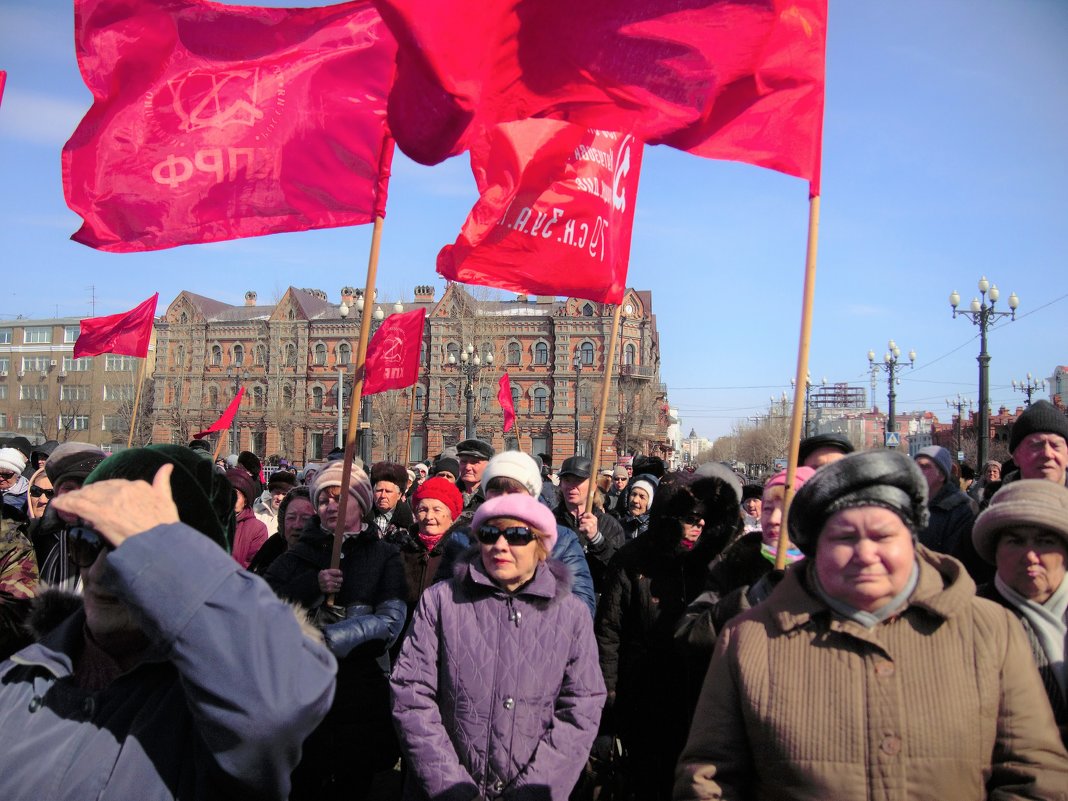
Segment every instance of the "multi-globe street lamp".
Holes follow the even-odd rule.
[[[1012,381],[1013,390],[1025,394],[1026,398],[1025,404],[1027,408],[1031,405],[1033,393],[1037,391],[1045,391],[1046,387],[1046,383],[1044,379],[1034,379],[1029,371],[1026,376],[1026,380]]]
[[[983,276],[977,284],[981,298],[973,298],[967,311],[959,311],[960,295],[955,289],[949,297],[954,319],[961,315],[980,328],[979,381],[978,417],[976,434],[977,442],[977,463],[980,467],[986,463],[989,437],[989,379],[988,375],[990,358],[987,348],[987,331],[999,318],[1008,317],[1013,320],[1020,301],[1015,293],[1011,293],[1007,301],[1009,311],[996,311],[995,305],[1000,296],[1000,291]]]
[[[810,393],[812,386],[812,380],[811,373],[806,374],[805,390],[804,423],[803,425],[804,437],[811,436],[810,426],[809,422],[810,416]],[[820,382],[820,387],[826,387],[827,383],[826,377],[823,377]],[[792,377],[790,383],[792,388],[796,387],[796,378]]]
[[[456,368],[466,376],[466,384],[464,394],[466,407],[465,438],[472,439],[476,437],[474,421],[474,382],[481,370],[492,366],[494,358],[492,353],[487,352],[484,359],[476,352],[475,347],[472,343],[467,343],[461,350],[458,361],[455,356],[450,354],[448,364]]]
[[[870,349],[867,355],[872,376],[872,389],[876,387],[878,370],[882,369],[887,373],[888,395],[888,415],[886,427],[886,445],[890,446],[890,435],[896,431],[896,413],[895,406],[896,396],[897,372],[905,366],[913,367],[916,357],[915,349],[908,352],[909,365],[900,364],[901,351],[892,338],[888,343],[888,349],[884,354],[882,362],[877,362],[875,352]]]

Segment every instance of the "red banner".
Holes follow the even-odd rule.
[[[578,297],[606,303],[620,303],[625,290],[633,219],[643,144],[629,135],[589,129],[561,121],[539,119],[501,124],[473,146],[471,160],[480,196],[454,244],[441,249],[436,270],[447,279],[524,293]]]
[[[509,375],[505,372],[499,380],[499,389],[497,397],[503,411],[503,432],[508,433],[512,428],[516,420]]]
[[[362,392],[363,396],[413,385],[418,380],[419,360],[423,339],[426,310],[421,308],[416,310],[392,315],[385,319],[368,344]]]
[[[107,353],[144,358],[147,354],[152,332],[154,317],[158,299],[158,292],[130,311],[101,317],[83,319],[80,324],[80,332],[73,349],[73,358],[77,359]]]
[[[0,70],[0,103],[2,103],[3,94],[6,83],[7,74],[5,70]]]
[[[234,398],[220,417],[209,428],[197,433],[193,435],[193,439],[201,439],[212,433],[225,430],[230,427],[238,410],[245,391],[245,387],[240,387]]]
[[[818,191],[823,105],[827,0],[583,0],[453,0],[374,0],[399,43],[397,79],[389,97],[389,124],[402,150],[414,160],[430,165],[470,148],[482,129],[503,122],[531,117],[548,117],[599,128],[630,131],[649,144],[662,142],[706,157],[740,160],[809,179]]]
[[[385,101],[393,71],[396,44],[373,7],[363,0],[322,8],[291,9],[227,6],[202,0],[75,0],[77,61],[95,101],[62,152],[63,178],[67,204],[85,220],[72,239],[101,250],[131,252],[289,231],[369,223],[385,199],[379,176],[390,160],[384,129]]]

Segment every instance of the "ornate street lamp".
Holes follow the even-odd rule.
[[[1044,379],[1034,379],[1031,373],[1027,372],[1026,380],[1017,381],[1013,379],[1012,386],[1014,391],[1018,391],[1026,395],[1025,405],[1029,407],[1032,401],[1032,396],[1035,391],[1045,391],[1046,387],[1046,383]]]
[[[487,352],[484,359],[476,352],[475,347],[472,343],[467,343],[461,350],[459,362],[453,354],[448,357],[448,364],[463,373],[466,377],[466,383],[464,395],[466,406],[466,424],[465,438],[471,439],[476,437],[474,421],[474,393],[473,388],[474,382],[481,370],[492,366],[494,358],[492,352]]]
[[[876,388],[878,370],[882,369],[887,373],[888,393],[888,417],[886,427],[887,435],[894,433],[896,429],[896,412],[895,408],[896,394],[895,386],[899,381],[896,374],[898,370],[906,366],[913,367],[916,357],[916,351],[911,349],[908,355],[909,361],[908,365],[901,364],[899,369],[901,351],[892,338],[888,343],[888,349],[884,354],[882,362],[877,362],[874,351],[870,349],[867,355],[872,376],[872,389]]]

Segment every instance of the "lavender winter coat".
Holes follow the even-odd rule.
[[[532,580],[512,595],[491,582],[477,551],[458,566],[453,580],[435,584],[424,592],[392,676],[393,715],[409,770],[403,799],[549,799],[565,801],[576,782],[597,732],[605,695],[590,615],[581,601],[570,592],[570,572],[555,559],[539,564]]]

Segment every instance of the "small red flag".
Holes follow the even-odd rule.
[[[503,411],[503,432],[508,433],[512,428],[516,420],[513,400],[511,392],[510,379],[507,373],[504,373],[499,380],[499,389],[497,397]]]
[[[128,312],[99,317],[82,319],[80,326],[80,333],[73,347],[73,359],[107,353],[143,358],[147,355],[158,298],[158,292]]]
[[[76,45],[79,67],[95,101],[62,151],[65,201],[85,222],[72,238],[92,248],[116,252],[134,252],[290,231],[370,223],[386,202],[382,168],[387,170],[392,142],[385,134],[385,107],[397,46],[378,14],[367,0],[320,8],[265,8],[224,5],[203,0],[75,0]]]
[[[218,420],[206,429],[193,435],[193,439],[201,439],[212,433],[225,430],[230,427],[236,414],[239,409],[241,401],[245,392],[245,387],[241,386],[234,398],[223,413]]]
[[[0,102],[2,102],[3,95],[6,82],[7,74],[5,70],[0,70]]]
[[[649,144],[664,143],[705,157],[740,160],[809,179],[817,191],[823,104],[827,0],[557,0],[374,0],[399,44],[397,77],[388,99],[389,126],[401,149],[414,160],[430,165],[470,148],[484,127],[530,117],[548,117],[599,128],[628,131]]]
[[[590,129],[557,120],[532,119],[498,125],[472,148],[471,160],[480,196],[454,244],[441,249],[436,270],[447,279],[530,294],[562,295],[619,304],[625,291],[633,219],[643,145],[629,135]]]
[[[426,310],[422,308],[416,310],[392,315],[383,322],[370,341],[367,351],[362,392],[364,396],[394,389],[404,388],[412,385],[418,380],[419,360],[423,338]]]

